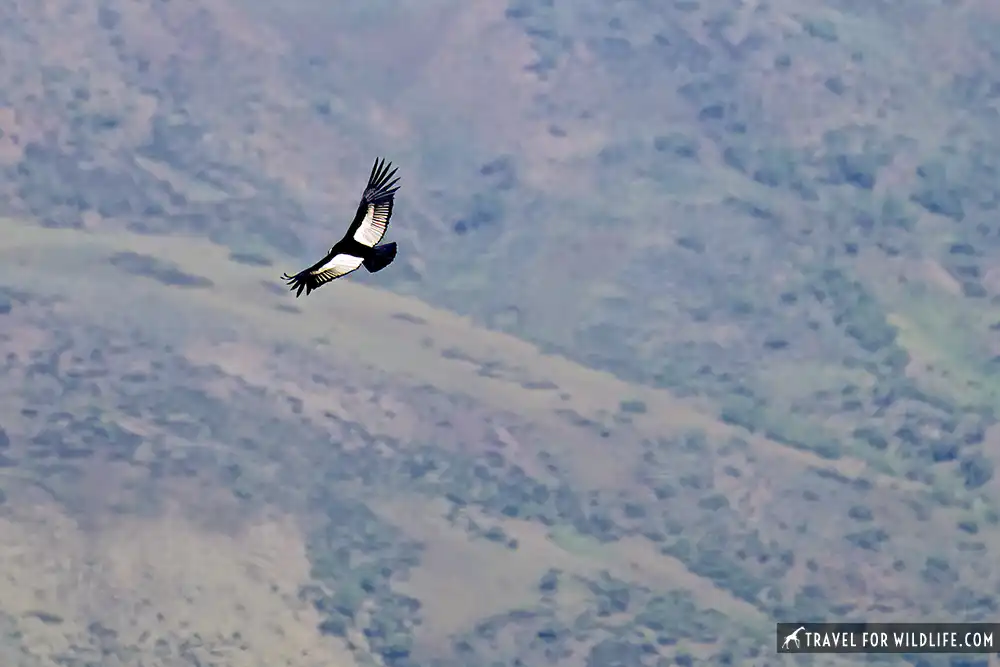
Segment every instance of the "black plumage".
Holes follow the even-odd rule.
[[[384,236],[393,210],[394,196],[398,188],[399,177],[393,178],[398,170],[384,160],[376,159],[355,216],[345,236],[333,246],[324,258],[312,266],[294,275],[282,274],[283,278],[298,297],[305,291],[306,295],[326,283],[349,274],[362,266],[372,273],[382,270],[394,260],[397,250],[395,242],[378,245]]]

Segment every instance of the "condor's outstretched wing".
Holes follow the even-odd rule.
[[[393,208],[394,195],[398,188],[399,178],[393,178],[398,169],[391,169],[391,163],[387,163],[382,159],[376,159],[368,182],[355,216],[344,239],[350,238],[368,247],[373,247],[379,243],[385,234]]]
[[[332,253],[315,265],[293,276],[287,274],[281,275],[292,291],[296,291],[296,298],[300,296],[305,289],[306,296],[313,290],[335,279],[348,274],[358,269],[362,264],[362,258],[343,253]]]

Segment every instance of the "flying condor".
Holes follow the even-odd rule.
[[[391,163],[376,159],[353,221],[344,237],[335,244],[324,258],[312,266],[291,277],[286,273],[282,277],[299,298],[304,290],[307,295],[324,284],[353,272],[362,266],[372,273],[382,270],[394,260],[397,250],[396,242],[378,245],[385,234],[393,209],[394,195],[398,189],[399,178],[393,178],[398,169],[391,169]]]

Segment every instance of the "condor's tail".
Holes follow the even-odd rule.
[[[391,242],[374,247],[369,255],[363,260],[363,266],[371,273],[375,273],[383,269],[393,261],[397,252],[397,246],[396,242]]]

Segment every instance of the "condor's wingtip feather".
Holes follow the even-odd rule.
[[[399,167],[393,168],[391,162],[387,162],[384,158],[377,158],[369,178],[368,187],[379,190],[384,190],[388,187],[387,183],[394,177]]]
[[[379,167],[370,180],[365,189],[362,206],[366,204],[381,203],[386,201],[392,198],[399,188],[398,184],[400,180],[396,175],[398,168],[394,168],[390,170],[391,163],[385,163],[384,166],[380,164],[375,165]]]
[[[399,188],[398,184],[401,179],[397,178],[393,180],[383,184],[378,187],[378,191],[384,195],[394,194]]]
[[[300,297],[303,289],[307,287],[306,281],[298,279],[301,274],[294,275],[290,275],[284,272],[281,277],[289,287],[289,291],[296,291],[296,298]]]
[[[369,179],[371,183],[374,183],[384,181],[386,173],[391,167],[391,162],[387,162],[384,158],[377,158],[373,167],[373,169]]]
[[[369,181],[370,183],[374,180],[376,175],[380,169],[381,158],[376,157],[370,174]]]

